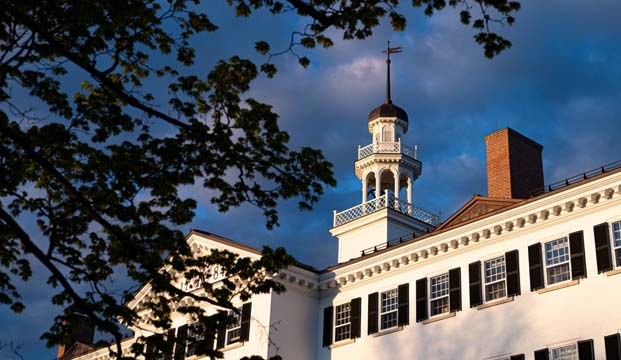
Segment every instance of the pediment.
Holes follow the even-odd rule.
[[[443,223],[435,230],[447,228],[466,222],[472,219],[479,218],[485,215],[514,204],[523,201],[522,199],[511,199],[493,198],[482,196],[477,194]]]

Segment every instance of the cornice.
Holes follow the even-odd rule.
[[[448,229],[434,236],[433,234],[418,241],[404,243],[385,250],[378,254],[360,258],[331,270],[324,272],[320,277],[320,289],[324,291],[336,288],[347,288],[383,277],[387,274],[425,264],[449,256],[457,255],[471,248],[481,246],[491,241],[504,239],[520,234],[547,224],[555,224],[561,221],[565,221],[584,213],[615,205],[621,204],[621,172],[617,172],[588,183],[534,200],[499,213],[452,229]]]
[[[404,132],[406,132],[408,128],[408,122],[407,122],[396,117],[380,117],[370,122],[368,122],[368,129],[370,133],[373,133],[373,129],[376,125],[384,123],[393,123],[400,126],[404,129]]]

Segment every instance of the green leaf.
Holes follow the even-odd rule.
[[[255,43],[255,50],[260,53],[260,54],[265,55],[269,52],[270,48],[269,44],[267,42],[263,41],[259,41]]]

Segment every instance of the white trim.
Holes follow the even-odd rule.
[[[320,276],[320,284],[326,284],[333,280],[337,280],[359,272],[363,273],[367,270],[406,256],[412,260],[407,265],[395,270],[399,272],[410,266],[416,266],[436,259],[438,255],[445,256],[454,256],[474,246],[479,246],[497,238],[510,239],[521,234],[526,236],[542,226],[551,226],[565,220],[592,213],[598,210],[621,203],[621,192],[614,192],[613,196],[609,198],[601,195],[598,202],[587,201],[583,208],[574,208],[572,212],[564,211],[558,216],[551,216],[544,220],[539,217],[541,211],[550,211],[555,206],[564,206],[569,201],[576,203],[609,190],[616,189],[621,183],[621,172],[617,172],[579,186],[551,194],[503,212],[448,230],[436,235],[393,249],[377,256],[373,256],[328,272]],[[504,226],[508,219],[512,222],[520,220],[528,220],[530,215],[537,215],[533,224],[528,221],[521,227],[514,227],[510,230],[505,230],[498,236],[490,230],[496,225]],[[433,246],[439,247],[443,244],[447,244],[448,252],[439,252],[435,255],[421,256]],[[377,278],[365,275],[354,283],[344,283],[345,288],[351,286],[356,287],[369,280],[373,282]],[[490,232],[490,239],[482,235],[485,231]],[[454,247],[449,246],[455,241],[460,245]],[[463,243],[461,238],[467,238],[469,242]],[[477,235],[477,239],[471,238],[472,234]]]

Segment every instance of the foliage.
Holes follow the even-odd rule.
[[[269,105],[245,95],[261,71],[272,78],[278,70],[269,60],[287,51],[297,56],[302,67],[311,61],[295,53],[296,48],[332,47],[335,43],[325,34],[330,27],[341,31],[344,39],[365,39],[386,15],[395,30],[404,30],[407,19],[398,11],[399,0],[286,0],[227,0],[238,16],[250,16],[254,10],[265,8],[277,15],[293,9],[310,22],[303,32],[293,32],[288,50],[273,53],[267,41],[256,42],[255,50],[267,58],[259,67],[250,60],[236,56],[218,61],[204,78],[191,72],[197,53],[190,40],[197,34],[219,29],[197,1],[80,1],[0,0],[0,135],[0,301],[18,313],[24,309],[14,282],[30,280],[32,260],[39,262],[51,273],[47,283],[59,292],[50,300],[65,310],[43,336],[51,346],[62,341],[72,329],[62,322],[77,312],[85,315],[102,331],[114,335],[118,356],[122,334],[116,320],[132,326],[138,322],[137,313],[126,305],[133,292],[114,294],[106,288],[114,274],[122,270],[135,283],[149,282],[155,295],[146,305],[152,309],[151,323],[165,330],[170,324],[170,304],[187,297],[231,310],[233,297],[248,299],[252,294],[285,290],[270,275],[294,262],[282,249],[264,249],[261,260],[251,261],[223,251],[197,256],[192,253],[178,227],[192,220],[197,202],[180,196],[179,187],[198,185],[211,192],[211,203],[222,212],[249,202],[263,210],[268,229],[278,224],[277,204],[279,200],[296,198],[301,209],[310,209],[328,186],[335,186],[331,165],[318,150],[307,148],[293,150],[288,147],[289,135],[278,127],[278,117]],[[480,9],[474,22],[468,1],[414,0],[411,5],[424,8],[427,16],[446,7],[464,7],[459,19],[476,29],[475,41],[483,46],[489,58],[511,46],[507,40],[489,31],[490,22],[512,24],[520,3],[511,1],[473,0]],[[189,278],[200,275],[199,269],[216,264],[225,268],[229,279],[216,289],[204,281],[204,296],[185,292],[173,285],[180,275]],[[226,325],[231,319],[223,312],[207,317],[197,305],[176,309],[206,324],[209,331]],[[80,89],[71,88],[69,79],[82,79]],[[164,91],[153,92],[153,84],[168,84]],[[37,104],[37,110],[24,107],[24,103]],[[46,116],[38,115],[41,107]]]

